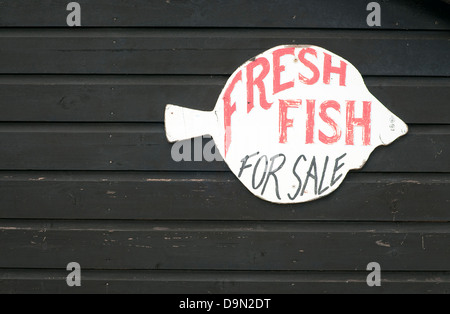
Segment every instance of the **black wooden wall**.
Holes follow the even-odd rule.
[[[368,1],[284,0],[95,0],[80,0],[82,28],[68,28],[66,22],[68,0],[1,0],[0,5],[0,293],[31,292],[38,293],[117,292],[180,293],[265,293],[337,292],[360,293],[397,292],[450,292],[450,23],[449,6],[444,1],[420,0],[380,0],[383,26],[370,28],[366,23]],[[164,106],[169,103],[211,111],[228,76],[242,63],[270,47],[290,43],[319,45],[349,60],[360,70],[371,92],[409,125],[410,132],[390,146],[377,148],[364,169],[350,173],[340,189],[327,197],[310,203],[286,206],[270,204],[251,195],[222,162],[173,162],[170,155],[171,146],[165,139],[163,119]],[[82,268],[82,286],[69,288],[65,282],[67,263],[78,262]],[[369,288],[366,283],[368,262],[378,262],[382,269],[382,286]]]

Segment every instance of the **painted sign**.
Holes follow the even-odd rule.
[[[166,137],[172,142],[208,134],[214,138],[217,148],[232,171],[253,194],[265,200],[277,203],[297,203],[309,201],[328,195],[341,184],[349,170],[362,168],[376,146],[389,144],[399,137],[407,133],[407,125],[379,102],[367,89],[360,73],[351,63],[335,54],[317,46],[292,45],[275,47],[246,62],[231,75],[218,99],[214,110],[209,112],[193,110],[173,105],[166,105],[165,117]]]

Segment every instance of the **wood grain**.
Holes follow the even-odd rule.
[[[377,261],[385,271],[448,271],[450,253],[450,228],[448,223],[365,223],[335,222],[322,223],[302,222],[257,222],[191,221],[153,222],[131,221],[98,222],[94,220],[80,221],[1,220],[0,268],[57,268],[65,265],[69,262],[76,261],[86,269],[183,270],[314,270],[344,271],[365,270],[368,262]]]
[[[0,29],[0,74],[175,74],[228,75],[249,59],[275,46],[293,44],[303,44],[316,45],[331,51],[352,63],[363,75],[392,76],[450,76],[450,68],[446,62],[450,45],[448,33],[441,31],[426,31],[409,32],[405,31],[337,30],[289,30],[267,29],[148,29],[134,28],[90,29],[86,28],[68,29],[14,28],[16,29]]]
[[[161,171],[229,171],[225,163],[221,161],[208,162],[204,161],[174,161],[171,155],[172,145],[166,139],[163,124],[153,123],[0,123],[0,141],[4,150],[0,156],[0,170],[86,170]],[[450,128],[446,125],[412,125],[408,134],[388,146],[382,146],[375,149],[368,161],[361,171],[366,172],[431,172],[446,173],[450,172],[449,156]],[[185,143],[191,146],[191,153],[194,154],[194,140]],[[204,145],[212,139],[206,139],[202,141]]]
[[[450,292],[450,274],[446,272],[383,272],[381,280],[381,287],[368,287],[365,280],[369,272],[283,271],[274,272],[252,271],[168,271],[160,270],[156,271],[130,270],[82,270],[83,278],[80,287],[68,287],[65,282],[68,272],[57,269],[34,269],[30,270],[16,269],[1,269],[0,274],[0,293],[16,294],[21,293],[67,293],[71,294],[84,293],[131,293],[135,294],[149,293],[157,296],[146,296],[153,302],[154,298],[161,298],[160,294],[178,294],[185,295],[187,290],[192,294],[209,294],[208,300],[221,297],[214,294],[255,294],[264,299],[266,294],[340,293],[356,294],[377,293],[417,293],[444,294]],[[171,300],[167,308],[175,307],[180,304]],[[281,308],[279,304],[272,304],[272,307]],[[188,296],[192,299],[196,296]]]
[[[199,173],[185,172],[100,172],[84,171],[70,172],[48,171],[32,171],[8,172],[2,171],[0,175],[0,198],[2,202],[0,209],[0,217],[11,219],[39,219],[156,220],[287,221],[357,221],[390,222],[394,221],[411,222],[417,221],[436,222],[450,221],[449,201],[450,176],[446,174],[437,174],[355,173],[351,172],[339,188],[328,196],[313,202],[282,206],[263,201],[255,197],[229,172],[203,172]]]
[[[73,122],[163,122],[165,104],[176,104],[201,110],[212,110],[228,77],[224,76],[189,76],[155,75],[149,76],[133,75],[0,75],[0,121]],[[446,102],[450,97],[450,79],[441,77],[376,77],[370,76],[363,79],[373,95],[398,116],[407,123],[424,124],[450,124],[450,113]]]
[[[272,1],[268,0],[199,0],[195,1],[175,0],[164,1],[156,0],[135,0],[131,2],[116,0],[78,0],[81,7],[81,23],[83,27],[245,27],[312,28],[346,28],[369,29],[365,19],[370,12],[366,10],[367,2],[356,0],[348,0],[339,2],[323,0],[304,0],[300,2],[285,0]],[[442,1],[418,0],[391,0],[382,2],[381,9],[382,20],[381,27],[374,27],[385,29],[446,29],[450,28],[448,10]],[[2,1],[0,16],[0,26],[10,26],[67,27],[66,17],[69,13],[66,8],[68,1],[56,0],[42,0],[34,2],[24,0]]]

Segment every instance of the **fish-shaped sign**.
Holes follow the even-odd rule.
[[[408,132],[407,125],[390,111],[369,92],[360,73],[351,63],[337,55],[320,47],[307,45],[290,45],[275,47],[251,59],[236,70],[228,80],[217,101],[215,108],[210,112],[194,110],[172,105],[166,105],[165,116],[166,136],[170,143],[204,135],[212,135],[218,150],[233,173],[253,194],[265,200],[277,203],[297,203],[309,201],[328,195],[341,184],[349,170],[362,168],[372,151],[379,145],[387,145]]]

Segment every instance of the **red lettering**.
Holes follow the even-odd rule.
[[[310,54],[316,57],[317,59],[317,53],[315,49],[311,48],[305,48],[300,51],[300,52],[298,57],[300,61],[301,62],[313,72],[313,76],[310,78],[308,78],[299,73],[299,78],[300,82],[301,82],[308,85],[312,85],[316,83],[319,80],[320,76],[320,72],[318,68],[311,62],[305,58],[305,54]]]
[[[225,148],[225,157],[229,147],[231,143],[231,116],[236,110],[236,103],[231,104],[231,94],[235,86],[238,82],[242,80],[242,73],[240,70],[235,76],[230,84],[225,91],[223,98],[224,102],[224,118],[225,138],[224,142]]]
[[[314,133],[315,119],[314,121],[315,115],[315,100],[307,100],[307,112],[306,133],[306,144],[313,144],[314,142]]]
[[[363,118],[355,118],[355,101],[347,101],[346,127],[346,145],[354,145],[354,126],[358,126],[363,127],[363,145],[370,145],[371,135],[371,101],[363,101]]]
[[[265,58],[261,57],[252,62],[248,64],[247,69],[247,114],[253,109],[254,105],[254,88],[255,84],[258,87],[260,95],[260,104],[262,108],[267,109],[271,107],[272,103],[268,103],[266,99],[265,92],[265,86],[263,80],[266,77],[270,70],[270,65],[269,61]],[[262,66],[262,70],[258,77],[254,79],[254,69],[258,66]]]
[[[347,65],[344,61],[340,60],[340,67],[333,67],[332,64],[332,58],[330,54],[324,53],[325,57],[324,58],[324,71],[323,82],[326,84],[330,84],[330,81],[331,73],[339,74],[339,85],[341,86],[345,86],[346,78],[346,69]]]
[[[340,114],[340,105],[337,101],[331,100],[327,101],[326,101],[321,104],[320,111],[319,115],[323,121],[333,128],[333,134],[332,136],[328,136],[319,130],[319,139],[322,143],[326,144],[330,144],[335,143],[341,138],[341,131],[339,127],[335,121],[330,117],[329,117],[327,113],[327,109],[331,108],[339,112]]]
[[[290,82],[280,83],[281,77],[281,73],[285,71],[285,67],[284,65],[280,65],[280,61],[281,57],[290,54],[290,55],[294,55],[295,49],[294,47],[288,47],[290,48],[285,48],[277,50],[273,52],[273,93],[274,95],[282,91],[293,87],[294,85],[294,80],[288,81]]]
[[[288,119],[287,116],[287,109],[290,108],[298,108],[301,104],[301,100],[284,100],[280,99],[279,102],[279,130],[280,134],[279,143],[286,143],[287,141],[287,128],[293,126],[293,119]]]

